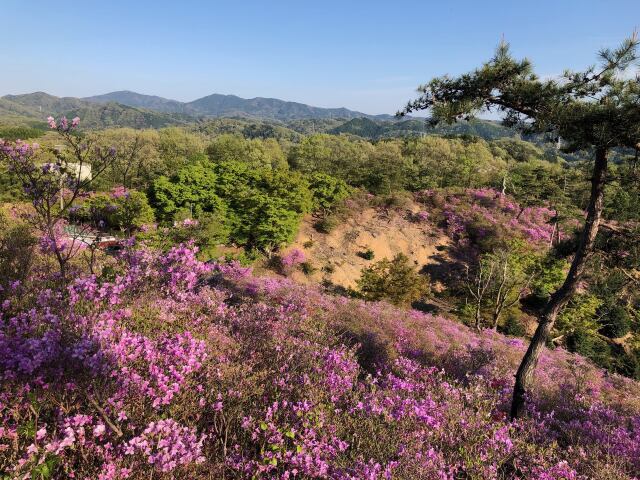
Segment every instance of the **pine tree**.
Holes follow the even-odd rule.
[[[446,76],[434,79],[419,88],[420,96],[407,105],[398,115],[420,110],[430,110],[432,123],[470,120],[478,111],[497,111],[502,114],[506,125],[516,127],[527,133],[545,134],[561,140],[566,151],[586,150],[593,152],[594,159],[591,182],[591,192],[582,234],[568,273],[563,283],[551,296],[540,317],[538,326],[516,375],[511,412],[512,418],[520,417],[525,411],[525,401],[532,384],[536,365],[546,341],[559,313],[575,293],[594,245],[601,221],[609,151],[617,147],[637,148],[640,141],[640,77],[630,78],[622,75],[637,59],[638,38],[635,33],[615,50],[605,49],[599,53],[602,66],[589,68],[582,72],[567,71],[559,78],[544,80],[535,75],[529,60],[515,60],[510,54],[508,44],[501,42],[493,58],[474,71],[455,78]]]

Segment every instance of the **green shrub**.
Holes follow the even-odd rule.
[[[129,233],[139,229],[144,225],[155,223],[154,212],[147,200],[146,194],[135,190],[114,189],[111,194],[105,193],[97,193],[85,201],[78,210],[73,213],[71,217],[101,225],[111,229],[119,229]]]
[[[333,264],[329,263],[328,263],[322,267],[322,271],[323,271],[326,273],[331,274],[335,271],[335,267]]]
[[[618,359],[617,371],[621,374],[627,376],[636,380],[640,380],[640,349],[636,349],[629,352],[623,352]]]
[[[116,209],[108,214],[109,222],[115,226],[128,232],[139,229],[144,225],[155,223],[154,213],[148,202],[147,197],[145,193],[133,190],[129,190],[126,195],[113,199],[113,203]]]
[[[226,253],[223,257],[223,261],[227,263],[234,262],[238,262],[242,266],[246,267],[251,266],[260,258],[264,258],[260,252],[256,250],[242,250],[235,253]]]
[[[219,255],[219,251],[218,247],[228,242],[230,229],[225,216],[217,213],[211,213],[207,212],[200,214],[198,220],[194,220],[187,214],[190,212],[184,212],[184,217],[180,211],[172,228],[166,228],[160,236],[156,231],[154,240],[163,248],[169,248],[174,245],[187,242],[192,239],[199,250],[198,258],[204,261],[215,258]]]
[[[338,203],[346,199],[351,194],[351,189],[343,180],[336,178],[324,173],[316,172],[309,176],[309,188],[311,192],[313,200],[313,206],[314,210],[328,211]]]
[[[200,163],[196,163],[184,167],[170,177],[161,176],[154,181],[150,193],[151,200],[160,221],[170,223],[176,218],[176,214],[182,209],[188,209],[190,218],[202,212],[216,212],[224,210],[225,206],[223,201],[217,193],[217,188],[219,180],[215,172]]]
[[[612,367],[612,351],[610,345],[603,339],[586,330],[581,329],[577,329],[567,335],[567,346],[570,351],[584,356],[592,360],[595,364],[608,369]]]
[[[630,329],[630,317],[626,309],[620,305],[611,305],[600,318],[599,322],[602,326],[601,331],[602,334],[610,338],[617,338],[622,337],[628,333]]]
[[[22,140],[26,140],[40,137],[46,132],[43,130],[29,127],[19,126],[0,126],[0,139],[11,141]]]
[[[562,283],[566,274],[568,264],[565,260],[556,258],[550,254],[544,257],[540,262],[539,266],[540,268],[539,273],[534,279],[531,286],[532,293],[538,303],[543,304],[547,301],[552,292],[556,290]]]
[[[37,239],[30,227],[26,224],[9,221],[0,210],[0,304],[6,295],[14,295],[9,285],[17,281],[23,283],[30,273],[34,262]]]
[[[197,220],[205,214],[215,214],[229,229],[229,240],[248,249],[256,248],[263,251],[272,251],[289,242],[295,237],[302,215],[309,212],[312,207],[312,197],[306,180],[300,173],[282,169],[258,168],[241,161],[223,160],[216,163],[205,161],[184,167],[171,177],[160,177],[154,182],[151,192],[151,197],[161,222],[170,223],[186,208]]]
[[[429,291],[428,281],[424,276],[419,274],[410,263],[408,258],[403,254],[399,253],[392,260],[384,259],[363,270],[360,278],[357,282],[361,295],[368,300],[387,300],[394,304],[407,306],[425,296]]]
[[[507,317],[503,329],[504,333],[508,335],[521,337],[526,334],[526,330],[523,324],[515,313],[510,313]]]
[[[318,232],[327,234],[334,230],[340,223],[339,219],[334,215],[326,215],[319,219],[314,223],[314,227]]]
[[[13,172],[9,170],[5,164],[0,163],[0,203],[8,203],[26,200],[27,198],[19,180]]]
[[[375,197],[374,202],[380,207],[388,209],[405,209],[409,207],[413,200],[413,195],[406,191],[396,191],[384,196]]]
[[[310,261],[306,261],[302,263],[301,262],[300,267],[302,271],[305,275],[311,275],[317,271],[317,269]]]
[[[375,256],[375,254],[373,250],[369,248],[365,250],[357,253],[358,256],[366,260],[373,260]]]

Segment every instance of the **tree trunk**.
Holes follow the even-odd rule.
[[[500,284],[496,296],[493,315],[493,320],[492,327],[494,331],[497,331],[499,320],[503,309],[507,299],[508,293],[504,291],[507,281],[508,261],[508,257],[505,257],[502,270]]]
[[[501,311],[496,310],[493,314],[492,329],[495,331],[497,331],[497,329],[499,322]]]
[[[562,286],[552,294],[542,313],[539,324],[519,367],[516,375],[511,410],[511,418],[514,419],[522,416],[525,411],[525,404],[532,382],[536,366],[550,332],[559,313],[575,292],[584,270],[588,257],[593,250],[602,215],[607,166],[607,148],[597,148],[595,157],[590,198],[584,228],[574,257],[569,271]]]

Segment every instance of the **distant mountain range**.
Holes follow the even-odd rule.
[[[37,128],[46,128],[45,119],[50,115],[57,117],[64,115],[70,118],[80,116],[82,128],[97,129],[115,127],[146,128],[160,128],[176,125],[197,124],[202,131],[222,133],[227,132],[241,133],[246,136],[273,136],[294,139],[303,134],[318,133],[345,134],[375,140],[393,137],[417,136],[426,134],[457,135],[463,134],[480,136],[488,140],[496,138],[514,136],[514,131],[501,126],[497,122],[478,120],[450,125],[441,125],[434,128],[421,119],[408,117],[399,120],[391,115],[369,115],[344,108],[321,108],[299,103],[260,97],[245,99],[232,95],[213,94],[190,102],[184,102],[128,91],[119,91],[85,98],[67,97],[58,97],[42,92],[0,97],[0,124],[18,125],[23,124]]]
[[[232,95],[213,94],[190,102],[184,102],[128,91],[119,91],[85,98],[67,97],[58,97],[42,92],[19,95],[7,95],[0,98],[0,116],[18,116],[41,120],[50,115],[80,116],[83,120],[83,126],[90,128],[125,126],[137,128],[160,127],[186,123],[201,119],[227,117],[242,117],[283,122],[308,119],[338,119],[347,120],[357,118],[381,119],[392,120],[392,115],[369,115],[344,108],[325,108],[315,107],[300,103],[260,97],[245,99]]]
[[[303,119],[314,119],[337,118],[341,119],[366,118],[391,119],[392,115],[370,115],[344,108],[327,108],[315,107],[300,103],[260,97],[246,99],[233,95],[214,94],[189,102],[181,102],[160,97],[141,94],[129,91],[118,91],[102,95],[84,98],[83,100],[96,103],[114,102],[137,108],[143,108],[166,113],[180,113],[198,117],[222,117],[247,116],[262,119],[285,121]]]

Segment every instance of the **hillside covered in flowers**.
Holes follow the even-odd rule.
[[[64,292],[46,287],[46,283],[14,283],[2,306],[0,343],[1,389],[0,472],[20,478],[254,478],[530,478],[568,480],[583,478],[635,478],[640,470],[640,386],[633,381],[604,374],[580,357],[558,350],[545,352],[528,418],[510,424],[507,417],[513,370],[524,349],[523,341],[486,330],[479,334],[455,321],[386,305],[328,296],[315,288],[298,286],[285,279],[260,278],[238,265],[205,264],[196,259],[193,247],[182,244],[162,253],[131,244],[113,261],[108,274],[79,276]]]

